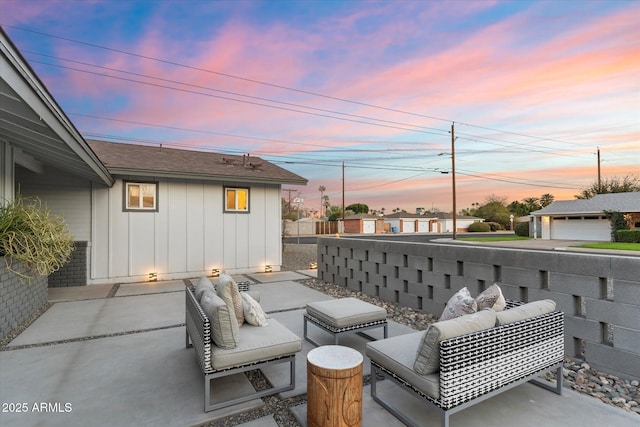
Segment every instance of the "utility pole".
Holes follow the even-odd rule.
[[[342,218],[344,224],[345,216],[345,165],[343,160],[342,165]]]
[[[601,185],[601,165],[600,150],[598,145],[597,150],[597,161],[598,181],[598,190],[599,194],[602,190]]]
[[[454,127],[454,123],[452,123],[451,128],[451,148],[452,170],[452,184],[453,206],[453,239],[456,239],[457,224],[456,213],[456,192],[455,169],[455,142]]]

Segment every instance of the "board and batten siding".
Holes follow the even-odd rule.
[[[15,178],[19,186],[18,192],[26,198],[38,197],[43,205],[50,209],[52,213],[63,217],[75,241],[91,241],[91,181],[46,166],[42,174],[32,172],[20,166],[15,167]]]
[[[281,264],[281,223],[280,186],[264,184],[240,184],[236,186],[250,187],[250,213],[223,213],[223,184],[205,181],[166,179],[151,179],[158,182],[158,212],[123,212],[123,180],[119,178],[111,189],[95,189],[93,195],[94,202],[93,219],[93,253],[90,284],[142,281],[147,280],[149,272],[157,272],[159,280],[177,279],[210,274],[213,267],[236,274],[263,271],[266,264],[271,264],[276,270]]]

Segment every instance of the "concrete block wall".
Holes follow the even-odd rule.
[[[87,286],[88,257],[87,252],[88,242],[84,241],[76,241],[74,244],[75,248],[71,255],[70,261],[64,266],[57,271],[51,274],[48,281],[50,287]]]
[[[21,281],[17,275],[7,269],[4,258],[0,256],[0,339],[2,339],[29,318],[43,306],[47,303],[48,299],[47,282],[47,277],[39,276],[29,281]],[[21,271],[22,267],[15,261],[12,265],[13,270]]]
[[[527,302],[547,298],[555,301],[559,310],[565,312],[565,352],[568,356],[583,360],[607,372],[628,378],[640,378],[640,278],[640,257],[597,254],[487,247],[361,239],[340,238],[318,238],[318,278],[360,292],[440,316],[450,296],[465,286],[475,296],[494,283],[498,282],[506,298]]]

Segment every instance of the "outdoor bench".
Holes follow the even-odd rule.
[[[212,340],[212,328],[210,320],[205,313],[196,299],[194,286],[187,286],[185,291],[186,297],[185,321],[186,325],[186,347],[194,347],[201,370],[204,375],[205,390],[204,395],[204,408],[205,412],[214,410],[285,391],[295,389],[295,354],[301,350],[301,339],[284,326],[271,317],[268,321],[268,325],[262,327],[245,324],[239,328],[239,343],[237,347],[232,349],[224,349],[216,346]],[[211,403],[212,389],[212,379],[263,368],[269,365],[289,362],[289,383],[258,391],[254,391],[245,395]]]
[[[425,332],[417,332],[367,343],[366,354],[371,360],[371,396],[377,402],[408,426],[417,426],[416,422],[410,419],[395,406],[378,394],[377,385],[380,380],[389,379],[427,405],[435,407],[440,414],[442,427],[448,427],[449,416],[523,383],[531,381],[558,394],[562,394],[562,364],[564,357],[564,314],[555,310],[555,303],[551,312],[444,340],[439,343],[439,365],[436,373],[421,375],[414,370],[414,363]],[[536,378],[542,374],[556,369],[556,384]],[[507,300],[507,312],[523,304]]]

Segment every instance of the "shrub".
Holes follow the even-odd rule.
[[[487,232],[491,231],[491,227],[488,223],[480,222],[475,222],[471,224],[470,224],[468,228],[469,233],[470,232]]]
[[[528,237],[529,235],[529,222],[519,222],[514,225],[514,231],[517,236],[521,236]]]
[[[616,230],[616,241],[626,243],[640,243],[640,230]]]
[[[486,222],[485,220],[484,224],[488,224],[490,228],[490,231],[493,231],[504,230],[504,228],[502,225],[502,224],[495,222]]]
[[[30,279],[36,275],[47,276],[56,271],[68,262],[74,247],[73,239],[62,217],[52,214],[49,209],[43,207],[39,199],[27,199],[17,196],[13,201],[0,208],[0,256],[4,256],[5,262],[9,270],[24,279]],[[25,267],[26,272],[18,272],[11,268],[12,261],[18,261]]]
[[[619,230],[628,230],[629,228],[628,222],[626,221],[625,216],[622,212],[616,211],[604,211],[611,224],[611,240],[615,242],[618,238],[618,234],[617,234]]]

